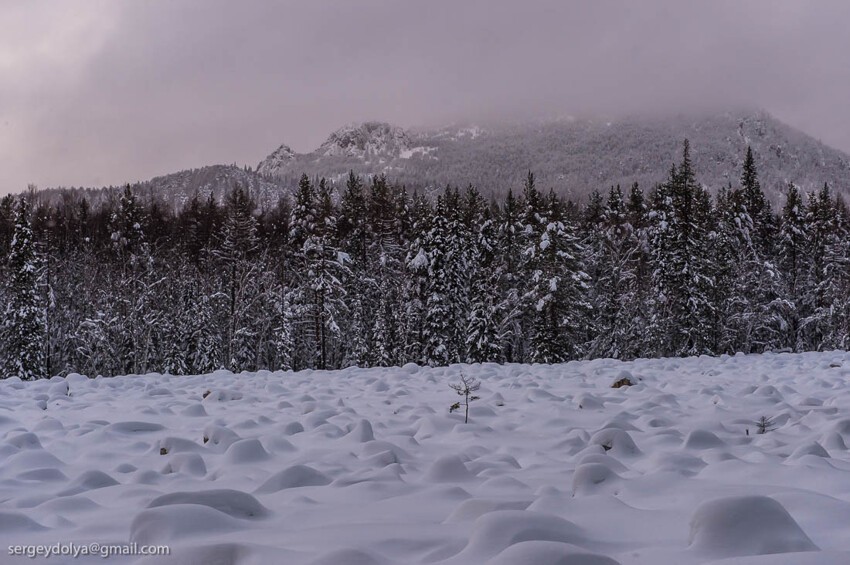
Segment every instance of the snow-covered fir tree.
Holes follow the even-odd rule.
[[[432,223],[424,242],[428,263],[428,282],[426,288],[424,349],[424,361],[430,365],[442,365],[460,361],[462,353],[465,349],[465,318],[468,263],[465,234],[457,213],[459,199],[455,190],[447,189],[444,194],[438,196]]]
[[[340,339],[340,323],[347,310],[345,299],[346,292],[343,283],[349,276],[347,265],[349,255],[339,250],[336,245],[336,218],[330,186],[324,179],[320,180],[317,196],[315,224],[303,245],[303,251],[306,270],[306,282],[311,295],[311,302],[309,310],[316,338],[317,354],[317,368],[324,369],[330,365],[337,366],[343,356]]]
[[[550,194],[546,207],[541,216],[543,228],[538,241],[529,247],[526,252],[531,270],[530,287],[526,295],[529,303],[533,305],[534,313],[531,318],[529,341],[530,361],[542,363],[556,363],[579,358],[584,354],[586,330],[592,305],[588,302],[589,277],[581,267],[581,249],[574,229],[564,218],[563,205],[554,194]]]
[[[340,251],[346,255],[347,267],[343,283],[345,290],[344,304],[348,313],[343,331],[346,344],[344,366],[366,366],[369,362],[369,345],[371,329],[368,322],[369,316],[366,309],[373,281],[369,278],[368,249],[369,235],[366,197],[364,192],[362,179],[351,171],[348,177],[345,189],[340,200],[336,233]]]
[[[800,316],[803,309],[803,292],[805,288],[806,264],[805,248],[808,241],[805,206],[799,189],[792,182],[787,189],[785,204],[780,217],[780,228],[776,244],[777,252],[776,260],[782,277],[783,346],[794,351],[800,350],[803,346],[800,333]]]
[[[599,235],[593,243],[597,251],[590,253],[598,275],[594,285],[594,314],[596,338],[591,346],[590,355],[620,358],[629,358],[632,354],[633,342],[639,335],[635,324],[643,322],[639,319],[640,310],[636,302],[640,291],[637,269],[642,266],[639,260],[641,245],[635,234],[635,229],[629,221],[629,216],[620,186],[611,187],[603,212],[603,216],[597,228]],[[633,194],[636,211],[643,210],[642,197],[638,191]]]
[[[8,278],[5,285],[6,304],[2,329],[5,358],[5,373],[29,380],[48,377],[47,372],[45,347],[46,343],[45,312],[41,286],[42,262],[38,254],[31,224],[32,207],[29,194],[19,198],[14,212],[12,237],[9,245],[8,266]]]
[[[845,286],[847,258],[842,253],[846,236],[838,206],[834,200],[829,186],[825,184],[817,194],[811,194],[807,208],[806,222],[808,239],[805,249],[808,260],[807,277],[807,291],[802,298],[803,314],[801,325],[805,350],[821,350],[835,347],[836,341],[842,341],[841,337],[836,337],[833,327],[835,323],[834,317],[842,312],[844,296],[842,290]]]
[[[524,287],[527,281],[523,276],[523,254],[526,237],[522,217],[521,204],[509,189],[500,216],[496,219],[497,225],[496,233],[498,250],[496,260],[500,267],[501,275],[497,291],[501,298],[503,306],[503,315],[501,327],[505,360],[509,362],[520,362],[525,356],[525,340],[522,326],[524,306],[522,298],[524,294]]]
[[[724,239],[720,242],[728,252],[728,256],[714,259],[721,267],[729,264],[727,293],[729,298],[725,306],[726,324],[725,328],[727,348],[750,352],[758,352],[778,347],[782,340],[781,331],[781,279],[772,259],[772,242],[775,222],[759,183],[752,151],[748,147],[741,179],[741,187],[727,192],[722,226]]]
[[[402,292],[404,325],[404,360],[425,364],[426,307],[427,301],[429,262],[427,246],[427,238],[431,230],[432,215],[430,207],[424,197],[417,192],[414,192],[410,210],[411,225],[410,234],[410,242],[405,259],[405,272]]]
[[[504,322],[506,306],[500,293],[501,280],[504,274],[502,269],[497,263],[497,240],[496,224],[489,209],[482,207],[479,214],[470,220],[470,228],[476,231],[469,258],[470,283],[468,315],[467,316],[465,342],[467,362],[500,362],[504,360],[504,339],[505,327]]]
[[[256,358],[257,336],[255,332],[255,321],[252,316],[258,295],[258,264],[254,259],[259,250],[259,243],[257,231],[257,220],[254,215],[255,204],[246,189],[237,185],[228,193],[225,204],[225,215],[217,255],[222,263],[226,280],[224,291],[226,332],[224,342],[224,363],[227,368],[234,371],[249,370],[255,366]]]
[[[685,140],[682,161],[678,168],[673,167],[667,182],[656,190],[653,213],[653,283],[658,289],[652,323],[658,355],[691,355],[707,353],[711,350],[711,321],[713,314],[710,297],[714,282],[711,273],[711,262],[708,254],[711,219],[710,199],[704,188],[697,184],[690,157],[690,145]]]

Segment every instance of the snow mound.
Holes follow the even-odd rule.
[[[58,468],[64,465],[61,461],[52,454],[46,451],[40,450],[24,450],[16,453],[8,457],[4,462],[6,467],[10,469],[23,469],[50,468]]]
[[[393,454],[395,458],[399,461],[410,458],[410,455],[394,443],[380,440],[375,440],[363,444],[360,454],[361,456],[366,458],[389,451]]]
[[[163,469],[163,474],[180,473],[184,473],[191,476],[198,477],[202,477],[207,474],[207,470],[204,458],[195,453],[178,453],[171,457]]]
[[[309,565],[390,565],[386,559],[373,552],[368,552],[356,549],[343,549],[330,552],[309,563]]]
[[[604,492],[609,492],[617,488],[617,483],[622,479],[608,465],[600,463],[586,463],[579,466],[573,475],[572,488],[573,495],[585,495],[598,494]]]
[[[20,473],[16,478],[20,480],[29,481],[47,482],[54,481],[61,481],[66,480],[69,478],[56,467],[45,467],[43,468],[36,468]]]
[[[545,541],[569,543],[579,545],[586,541],[586,537],[578,526],[562,518],[552,515],[527,511],[509,510],[501,510],[485,514],[475,521],[474,528],[467,547],[456,557],[464,563],[481,562],[498,554],[514,544],[530,541]]]
[[[524,541],[511,546],[487,563],[491,565],[620,565],[619,562],[606,556],[590,553],[571,544],[548,541]]]
[[[70,514],[84,512],[91,510],[102,509],[102,507],[86,496],[79,495],[56,498],[43,503],[37,508],[51,511],[58,514]]]
[[[299,422],[289,422],[283,429],[283,433],[286,435],[294,435],[305,431],[304,426]]]
[[[204,447],[188,439],[179,437],[169,436],[157,441],[153,451],[163,455],[177,453],[205,453],[206,451]]]
[[[203,432],[203,443],[216,446],[228,447],[232,444],[241,439],[240,436],[228,428],[216,425],[208,425]]]
[[[840,450],[842,451],[847,450],[847,446],[842,436],[836,432],[828,432],[828,433],[824,435],[822,443],[823,447],[829,449]]]
[[[255,438],[250,438],[237,441],[231,444],[228,448],[225,454],[225,459],[229,462],[235,464],[249,464],[268,460],[272,457],[265,449],[260,441]]]
[[[59,496],[69,496],[79,494],[83,492],[114,486],[120,483],[105,473],[95,470],[90,470],[81,474],[75,479],[64,489],[56,494]]]
[[[605,453],[590,453],[581,457],[578,462],[578,467],[588,463],[598,463],[606,466],[616,473],[626,472],[628,468],[618,460]]]
[[[850,436],[850,418],[845,418],[837,421],[833,424],[831,430],[842,436]]]
[[[771,555],[746,557],[731,559],[723,559],[706,563],[703,565],[845,565],[850,562],[850,552],[836,551],[822,551],[818,552],[808,552],[802,553],[798,552],[789,554],[777,554]]]
[[[387,466],[399,463],[399,459],[392,450],[387,450],[367,457],[363,460],[369,467],[374,469],[387,467]]]
[[[47,529],[24,514],[17,512],[10,512],[2,511],[0,514],[0,531],[4,532],[25,532],[42,531]]]
[[[184,408],[180,413],[181,415],[191,417],[198,417],[207,416],[207,413],[202,403],[194,403]]]
[[[688,434],[683,446],[689,449],[699,450],[708,449],[725,446],[727,444],[714,433],[706,430],[693,430]]]
[[[297,448],[290,442],[284,438],[275,436],[266,440],[265,446],[271,451],[275,453],[284,453],[297,451]]]
[[[179,491],[163,495],[156,498],[148,504],[148,508],[152,508],[180,504],[195,504],[209,507],[235,518],[250,519],[264,518],[270,512],[253,496],[245,492],[228,489],[218,489],[203,491],[183,492]]]
[[[586,393],[578,396],[574,401],[575,405],[580,409],[593,410],[602,409],[604,406],[604,401],[599,399],[598,397],[592,394]]]
[[[796,552],[815,551],[819,549],[803,531],[786,509],[777,500],[764,496],[734,496],[707,501],[697,508],[692,518],[689,545],[691,549],[716,557],[734,557]]]
[[[15,420],[4,415],[0,414],[0,428],[12,427],[20,424]]]
[[[262,494],[277,492],[281,490],[295,488],[311,486],[323,486],[331,483],[331,479],[322,473],[311,467],[304,465],[295,465],[277,473],[268,478],[255,492]]]
[[[445,520],[445,523],[460,523],[476,519],[485,514],[501,510],[525,510],[529,505],[527,501],[504,501],[475,498],[471,498],[460,503],[453,513]]]
[[[789,457],[789,459],[798,459],[807,455],[825,458],[830,458],[829,453],[817,442],[809,442],[795,449]]]
[[[76,385],[87,384],[92,381],[87,376],[76,373],[69,373],[64,380],[70,385]]]
[[[108,425],[105,429],[106,431],[119,434],[134,434],[156,432],[166,429],[160,424],[151,422],[135,421],[127,421],[125,422],[119,422]]]
[[[372,426],[370,421],[362,418],[349,433],[347,436],[355,441],[362,443],[373,441],[375,439]]]
[[[39,450],[43,449],[42,445],[37,435],[30,432],[26,432],[9,437],[6,441],[6,444],[20,449],[27,450],[25,449]]]
[[[240,400],[243,398],[243,394],[239,391],[224,389],[211,391],[203,397],[203,402],[207,403],[216,402],[224,402]]]
[[[441,456],[430,466],[425,475],[425,479],[430,482],[444,483],[445,482],[462,482],[472,480],[474,476],[459,457],[455,455]]]
[[[613,455],[626,456],[626,457],[638,455],[640,451],[629,433],[623,430],[616,428],[607,428],[596,432],[590,439],[590,445],[601,445],[605,450]]]
[[[130,526],[130,541],[143,545],[156,544],[161,544],[193,537],[240,530],[244,528],[245,521],[236,519],[225,513],[205,505],[191,504],[171,504],[145,510],[136,515]]]

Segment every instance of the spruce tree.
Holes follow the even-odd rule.
[[[521,203],[513,196],[513,192],[509,189],[497,223],[497,261],[500,266],[501,273],[499,289],[503,304],[502,334],[504,346],[504,356],[507,362],[521,362],[525,353],[525,343],[522,326],[524,305],[522,299],[527,279],[523,276],[524,252],[526,246]]]
[[[803,298],[806,279],[807,263],[805,250],[808,238],[806,220],[806,210],[799,190],[792,182],[787,188],[786,201],[782,210],[778,240],[778,253],[777,258],[779,270],[783,275],[782,311],[783,311],[784,346],[794,351],[799,351],[802,347],[800,331],[800,316],[803,309]]]
[[[726,345],[731,351],[758,352],[778,347],[781,341],[781,308],[780,304],[781,282],[778,272],[771,260],[773,249],[773,219],[769,204],[760,187],[751,148],[748,148],[741,179],[741,189],[729,191],[724,222],[724,233],[730,248],[730,257],[722,259],[730,264],[730,282],[728,290]]]
[[[366,196],[361,178],[350,170],[345,189],[340,200],[337,225],[337,239],[340,250],[344,253],[347,269],[344,284],[345,290],[345,308],[348,312],[343,332],[347,336],[345,358],[341,363],[345,366],[368,366],[369,346],[371,328],[368,322],[370,316],[367,311],[374,281],[369,278],[370,273],[368,260],[369,232]]]
[[[235,372],[254,368],[257,344],[254,326],[250,313],[256,298],[259,267],[256,257],[259,250],[259,242],[257,234],[257,220],[254,215],[255,203],[246,190],[240,186],[235,186],[226,196],[225,207],[225,217],[220,238],[220,244],[217,254],[225,268],[226,333],[224,341],[224,359],[225,367]]]
[[[751,226],[751,232],[750,239],[756,253],[760,258],[765,259],[770,250],[770,245],[775,227],[770,205],[761,188],[753,154],[752,148],[748,146],[744,161],[741,179],[741,199]]]
[[[33,380],[47,377],[45,351],[46,337],[44,321],[44,305],[40,289],[41,261],[38,255],[31,223],[31,204],[28,196],[22,196],[18,201],[15,211],[12,238],[9,245],[8,265],[9,277],[6,284],[6,293],[8,301],[4,318],[3,332],[6,345],[6,374],[17,376],[24,380]]]
[[[457,213],[457,208],[451,208],[458,200],[456,191],[448,189],[438,197],[431,227],[425,239],[428,263],[428,280],[426,288],[424,350],[424,359],[427,364],[437,366],[460,361],[465,341],[465,318],[468,266],[463,231]]]
[[[647,330],[651,318],[650,300],[653,290],[651,286],[651,273],[649,247],[648,210],[643,191],[636,181],[631,187],[626,205],[626,236],[623,244],[626,255],[626,275],[627,293],[622,302],[624,326],[626,332],[624,337],[623,358],[630,359],[644,355],[652,346]]]
[[[340,365],[342,356],[340,351],[335,351],[340,345],[340,324],[346,312],[344,282],[350,273],[345,265],[348,255],[342,253],[337,249],[335,240],[337,227],[336,211],[333,204],[330,186],[323,177],[319,183],[315,234],[308,237],[304,244],[308,283],[312,296],[312,315],[318,350],[317,366],[320,370]]]
[[[538,242],[526,250],[531,268],[531,286],[526,296],[533,309],[530,322],[529,343],[530,361],[542,363],[555,363],[580,358],[584,351],[591,305],[587,299],[589,277],[581,267],[581,248],[573,228],[565,220],[561,204],[552,193],[548,201],[544,226]]]
[[[650,255],[651,285],[654,290],[651,297],[648,330],[648,340],[651,345],[648,349],[650,356],[670,356],[673,350],[672,336],[674,325],[674,316],[676,277],[675,267],[671,259],[674,243],[673,219],[674,213],[671,193],[673,184],[678,175],[674,164],[669,174],[667,182],[656,186],[651,195],[652,206],[648,216],[649,223],[648,230]]]
[[[632,254],[636,252],[632,226],[628,221],[625,205],[620,187],[611,187],[603,212],[603,218],[598,228],[598,250],[595,256],[591,255],[597,274],[594,289],[596,338],[591,350],[593,356],[623,358],[628,356],[634,334],[631,328],[632,321],[630,314],[634,299],[633,294],[637,290],[633,281],[635,274],[632,270]]]
[[[337,228],[337,234],[342,250],[349,254],[354,264],[364,266],[366,262],[368,237],[367,219],[367,204],[361,179],[350,170],[345,189],[340,201],[339,216]]]
[[[469,225],[477,231],[469,259],[470,276],[469,307],[467,316],[465,341],[467,362],[501,362],[504,358],[503,322],[505,306],[500,295],[500,282],[502,271],[496,260],[496,252],[497,238],[495,222],[490,216],[489,210],[485,208]]]
[[[712,309],[710,295],[714,283],[711,273],[711,263],[707,252],[711,220],[710,200],[705,190],[697,184],[690,157],[690,144],[684,140],[682,161],[678,168],[673,167],[667,182],[658,189],[655,197],[653,239],[653,282],[659,291],[654,309],[652,326],[655,331],[659,354],[680,356],[702,354],[710,351]]]
[[[520,219],[520,237],[519,241],[520,249],[519,262],[517,266],[518,276],[517,286],[519,293],[516,299],[517,318],[523,342],[522,348],[517,350],[523,352],[518,362],[524,362],[534,355],[529,344],[532,325],[537,316],[536,301],[534,297],[536,286],[534,279],[538,270],[537,261],[537,250],[547,226],[546,207],[543,196],[537,188],[534,174],[529,170],[524,184],[522,199],[519,206],[521,210]]]
[[[404,355],[405,361],[425,364],[426,309],[429,275],[428,238],[432,225],[432,211],[426,199],[415,191],[412,200],[410,220],[411,221],[410,240],[405,258],[404,281],[402,291],[404,308],[403,313]]]
[[[844,311],[845,289],[847,276],[847,267],[843,241],[846,237],[846,233],[842,228],[841,217],[828,185],[826,183],[816,195],[811,195],[806,216],[808,240],[806,254],[808,258],[807,279],[807,291],[803,298],[803,316],[801,320],[801,329],[807,350],[820,350],[836,348],[844,340],[832,329],[837,325]]]
[[[384,175],[373,177],[369,192],[367,212],[369,231],[368,261],[371,278],[366,306],[373,320],[370,344],[372,362],[383,366],[396,364],[403,350],[404,331],[401,318],[398,314],[402,309],[400,302],[405,253],[402,228],[404,211],[400,207],[402,199],[393,193],[393,189]]]

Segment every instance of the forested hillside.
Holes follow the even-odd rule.
[[[712,197],[700,182],[686,141],[679,161],[662,184],[645,189],[638,185],[594,193],[584,206],[539,188],[533,174],[503,198],[488,202],[475,187],[447,188],[433,200],[393,185],[382,175],[366,181],[352,172],[339,192],[328,182],[303,176],[293,200],[282,198],[275,207],[258,211],[251,192],[237,185],[220,204],[214,197],[193,196],[179,212],[154,199],[143,200],[128,186],[119,197],[93,206],[79,193],[41,201],[37,192],[0,201],[0,241],[3,321],[0,348],[1,373],[29,379],[71,372],[106,375],[157,372],[197,375],[222,367],[233,370],[326,368],[493,361],[554,363],[572,359],[610,357],[623,359],[776,350],[818,350],[847,347],[850,328],[850,217],[843,201],[826,186],[807,195],[789,184],[783,208],[772,209],[761,188],[752,151],[742,157],[743,169],[728,171],[740,181]]]
[[[699,181],[714,194],[731,183],[736,185],[747,147],[751,148],[762,172],[761,185],[769,201],[776,205],[782,202],[786,186],[792,181],[804,191],[816,190],[827,181],[838,194],[849,189],[845,184],[850,168],[850,157],[783,123],[765,111],[744,109],[720,113],[696,113],[674,116],[646,116],[603,119],[570,118],[405,130],[378,121],[349,125],[333,133],[323,145],[311,153],[297,154],[284,144],[256,167],[266,180],[294,186],[302,172],[344,184],[349,169],[364,176],[385,173],[392,182],[428,191],[450,184],[462,186],[472,183],[486,196],[504,197],[507,190],[522,185],[526,171],[533,170],[541,189],[583,202],[592,191],[618,184],[625,187],[636,181],[647,188],[664,181],[670,166],[679,158],[681,139],[690,139],[693,145],[692,160],[700,174]]]

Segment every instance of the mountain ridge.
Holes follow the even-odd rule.
[[[396,182],[417,187],[437,187],[447,184],[473,184],[486,193],[499,193],[520,187],[527,170],[534,171],[541,186],[572,197],[583,197],[594,189],[603,190],[614,184],[628,185],[635,181],[647,188],[664,180],[671,164],[679,160],[683,139],[690,139],[695,169],[701,182],[711,189],[737,183],[746,148],[752,146],[765,190],[775,203],[791,181],[807,192],[827,182],[844,194],[850,189],[850,156],[778,120],[762,109],[696,116],[682,115],[663,118],[582,119],[569,117],[556,119],[485,126],[467,124],[451,127],[403,130],[384,122],[365,122],[382,126],[370,128],[380,137],[356,143],[376,146],[389,145],[382,136],[388,131],[403,131],[404,147],[390,152],[341,150],[329,154],[324,148],[340,141],[336,131],[315,151],[298,155],[280,166],[272,166],[268,157],[257,168],[272,177],[289,178],[305,173],[339,180],[350,170],[366,175],[384,173]]]
[[[296,153],[284,142],[254,168],[231,165],[212,165],[159,176],[133,185],[138,191],[179,207],[195,194],[220,198],[236,183],[249,189],[261,207],[273,207],[282,196],[291,196],[301,174],[325,178],[341,186],[350,171],[366,177],[385,173],[391,182],[428,193],[448,185],[475,185],[485,196],[500,197],[509,189],[520,190],[528,170],[534,171],[540,187],[581,201],[594,189],[602,191],[613,185],[628,186],[637,181],[645,190],[665,180],[671,165],[680,160],[683,139],[690,139],[691,154],[698,181],[714,191],[729,184],[737,186],[747,146],[752,146],[763,190],[775,205],[783,202],[786,186],[791,181],[807,192],[829,183],[837,193],[850,197],[850,157],[760,110],[742,110],[715,114],[620,118],[616,119],[563,117],[522,122],[485,124],[461,123],[441,127],[404,129],[386,122],[374,121],[349,124],[331,133],[319,147],[308,153]],[[90,197],[97,190],[85,189]],[[48,188],[47,195],[60,191]]]

